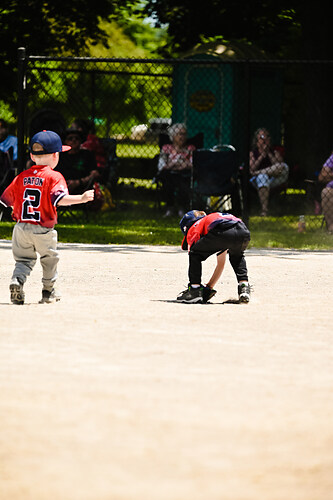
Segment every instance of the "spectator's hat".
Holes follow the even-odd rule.
[[[51,154],[58,152],[63,152],[68,151],[72,147],[63,145],[60,136],[56,132],[47,130],[43,130],[43,131],[36,133],[32,138],[30,142],[30,152],[35,155]],[[38,148],[34,148],[34,144],[39,144],[43,149]]]

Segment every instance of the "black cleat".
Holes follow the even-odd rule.
[[[185,303],[203,303],[203,287],[201,286],[197,288],[193,288],[190,284],[187,289],[180,293],[177,297],[177,301]]]
[[[238,285],[238,291],[239,299],[239,303],[248,303],[250,300],[251,288],[249,284],[243,283]]]

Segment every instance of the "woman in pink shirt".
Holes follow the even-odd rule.
[[[159,178],[162,182],[167,211],[166,209],[165,217],[172,215],[176,212],[181,218],[189,208],[190,202],[191,170],[192,170],[192,156],[196,146],[187,144],[187,129],[184,123],[175,123],[168,131],[172,144],[165,144],[162,148],[158,164]]]

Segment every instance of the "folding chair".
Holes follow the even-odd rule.
[[[235,148],[231,145],[221,145],[208,150],[204,149],[194,151],[193,156],[192,197],[192,208],[202,209],[208,212],[220,211],[231,212],[235,215],[242,215],[243,205],[243,201],[241,184],[239,176],[239,165]]]

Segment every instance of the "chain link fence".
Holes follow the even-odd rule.
[[[330,84],[333,80],[333,61],[306,61],[226,60],[210,56],[175,60],[100,59],[84,58],[56,58],[29,56],[22,50],[19,59],[19,107],[18,126],[19,148],[19,168],[24,168],[29,138],[37,131],[46,128],[54,129],[64,138],[65,131],[76,118],[90,120],[97,136],[103,139],[116,139],[117,173],[113,181],[119,186],[132,185],[132,195],[141,191],[155,193],[156,189],[153,180],[156,174],[162,136],[172,123],[186,123],[189,138],[201,134],[203,138],[202,148],[209,149],[223,145],[232,145],[236,151],[242,202],[241,214],[246,221],[259,222],[266,211],[270,218],[279,218],[281,223],[298,227],[300,216],[304,215],[308,229],[325,229],[333,211],[332,189],[324,187],[331,179],[332,163],[327,166],[327,178],[319,177],[322,166],[330,156],[333,148],[331,123],[332,101]],[[260,182],[258,173],[251,164],[250,157],[254,135],[259,129],[270,135],[271,146],[278,149],[280,161],[288,165],[288,175],[280,177],[280,182],[270,183],[276,172],[265,171]],[[265,188],[267,199],[263,201],[261,188]],[[123,191],[115,189],[116,197],[121,198]],[[270,166],[266,160],[259,168]],[[163,207],[163,196],[159,208]]]

